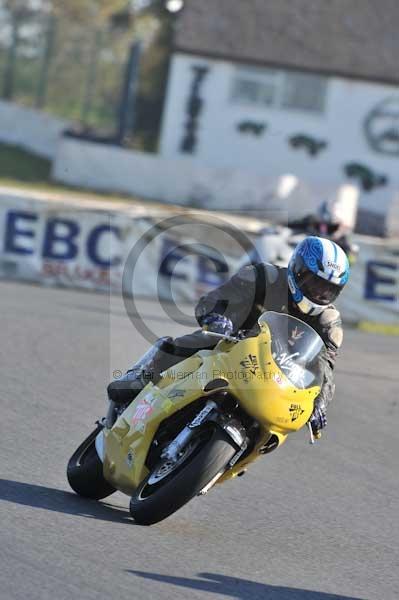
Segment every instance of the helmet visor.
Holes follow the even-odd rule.
[[[309,271],[298,273],[296,277],[298,285],[305,297],[316,304],[323,305],[327,305],[335,301],[341,291],[341,287],[326,280]]]

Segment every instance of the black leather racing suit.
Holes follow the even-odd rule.
[[[321,314],[314,316],[306,315],[300,311],[294,302],[288,288],[287,269],[268,264],[258,264],[243,268],[227,282],[200,299],[195,311],[196,318],[200,325],[203,319],[211,313],[222,314],[231,319],[235,330],[242,329],[252,329],[257,326],[257,321],[260,315],[266,310],[290,314],[309,324],[321,337],[325,345],[325,353],[321,356],[324,372],[324,382],[317,402],[326,407],[333,398],[335,387],[333,380],[333,372],[338,350],[342,343],[343,335],[342,323],[339,311],[331,304]]]
[[[320,359],[323,363],[324,381],[317,403],[326,407],[334,395],[333,370],[338,350],[342,343],[343,333],[339,311],[331,304],[319,315],[311,316],[303,314],[294,303],[288,288],[287,269],[263,263],[242,268],[227,282],[200,299],[195,310],[196,319],[200,325],[205,317],[212,313],[223,315],[231,319],[236,333],[239,329],[252,330],[258,328],[257,320],[261,314],[267,310],[290,314],[309,324],[323,339],[325,346],[325,352]],[[216,345],[215,339],[205,335],[201,329],[193,333],[174,339],[163,340],[153,357],[150,365],[146,365],[147,375],[156,383],[160,373],[193,354],[200,349],[211,348]],[[129,399],[129,371],[123,381],[112,382],[108,388],[110,398]]]

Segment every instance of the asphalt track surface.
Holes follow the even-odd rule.
[[[105,409],[104,388],[113,369],[125,369],[147,346],[127,318],[122,303],[117,299],[110,304],[107,296],[3,282],[0,286],[1,329],[0,544],[0,599],[109,599],[218,599],[315,600],[360,599],[397,600],[399,596],[399,504],[398,427],[399,339],[348,331],[337,370],[337,396],[329,414],[329,429],[317,447],[310,447],[304,432],[299,432],[278,451],[255,464],[246,476],[214,489],[204,498],[197,498],[165,522],[149,528],[135,525],[128,516],[128,497],[118,493],[100,503],[79,498],[69,490],[64,471],[69,456]],[[147,322],[160,333],[181,334],[185,329],[164,318],[155,304],[145,301],[138,304]]]

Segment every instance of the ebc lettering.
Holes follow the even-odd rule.
[[[187,280],[187,274],[177,272],[175,267],[179,262],[183,262],[187,257],[186,252],[182,249],[178,247],[174,241],[167,238],[163,240],[161,256],[161,261],[159,269],[159,273],[169,278],[174,277],[179,279]]]
[[[82,231],[78,222],[68,218],[51,218],[44,222],[44,227],[37,227],[42,217],[37,213],[20,210],[10,210],[6,216],[4,242],[4,252],[20,255],[31,255],[38,251],[49,264],[53,261],[64,264],[77,258],[83,249]],[[121,232],[119,228],[108,224],[101,224],[96,226],[88,233],[86,245],[87,256],[93,265],[104,270],[120,265],[122,258],[115,252],[110,255],[111,237],[121,240]],[[43,231],[43,237],[38,233]]]
[[[43,258],[66,261],[74,259],[78,254],[78,247],[76,240],[80,231],[79,225],[74,221],[67,219],[50,219],[47,223],[43,246]]]
[[[219,258],[209,255],[201,254],[198,249],[199,245],[195,244],[188,246],[177,246],[175,241],[165,238],[163,240],[159,273],[168,278],[174,278],[188,281],[190,269],[195,269],[195,282],[215,287],[225,282],[228,276],[228,266],[223,257]],[[195,256],[195,261],[188,260],[190,254]]]
[[[31,228],[28,227],[29,223],[37,222],[38,216],[33,213],[22,211],[11,211],[7,213],[6,221],[4,251],[6,252],[23,255],[28,255],[33,254],[34,250],[31,244],[27,245],[27,240],[33,240],[35,236],[35,231]]]
[[[205,406],[191,422],[189,425],[189,429],[194,428],[199,426],[204,422],[206,418],[213,409],[213,404],[209,404]]]
[[[399,272],[399,264],[370,260],[366,266],[366,278],[364,295],[365,299],[372,300],[381,301],[396,302],[398,298],[397,292],[398,284],[398,280],[397,278],[386,276],[386,270],[394,274]],[[386,290],[387,285],[391,289],[392,293],[382,292],[377,288],[383,284]]]
[[[215,257],[200,255],[198,258],[198,283],[214,286],[218,286],[225,282],[228,276],[228,266],[225,260],[221,260]]]
[[[119,241],[121,238],[121,233],[120,229],[114,226],[103,224],[94,228],[89,235],[87,242],[87,255],[94,264],[103,268],[108,268],[116,266],[121,263],[121,257],[117,256],[106,258],[100,256],[99,248],[101,241],[102,235],[113,233]]]

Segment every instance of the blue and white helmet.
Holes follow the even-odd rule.
[[[297,245],[290,260],[288,267],[288,285],[294,301],[303,314],[315,315],[319,314],[338,297],[348,280],[349,276],[349,264],[347,256],[340,246],[330,240],[313,236],[309,236]]]

